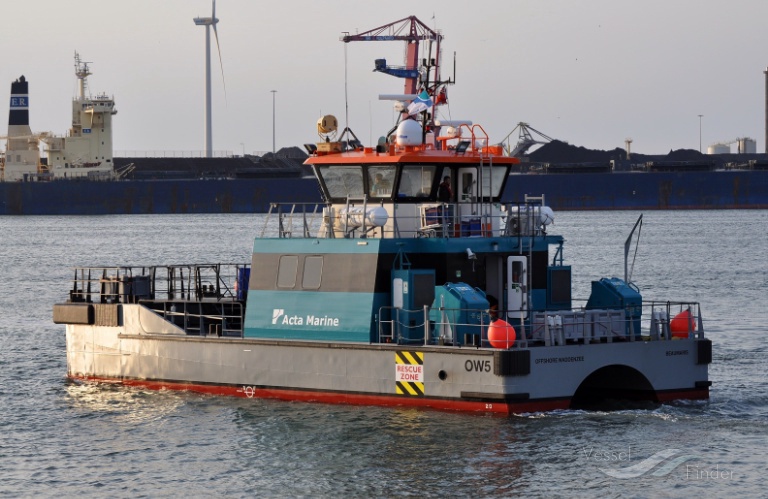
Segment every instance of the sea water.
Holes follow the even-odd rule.
[[[52,324],[52,304],[66,299],[74,266],[247,262],[262,220],[260,215],[176,215],[72,217],[0,217],[0,495],[9,496],[211,497],[282,497],[409,496],[683,497],[764,496],[768,459],[768,384],[765,299],[768,294],[768,211],[661,211],[645,213],[639,247],[630,251],[632,278],[647,299],[700,300],[706,333],[713,343],[711,400],[609,412],[561,411],[503,417],[408,409],[340,406],[206,396],[188,393],[67,382],[63,325]],[[624,275],[624,242],[639,214],[635,212],[559,212],[548,231],[565,235],[565,263],[573,266],[574,298],[588,298],[591,279]]]

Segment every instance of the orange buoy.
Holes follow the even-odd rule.
[[[505,321],[500,319],[499,319],[490,324],[488,331],[488,339],[491,346],[495,348],[504,349],[510,349],[516,340],[516,333],[514,327]]]
[[[670,322],[670,327],[673,338],[687,338],[689,331],[696,331],[696,322],[690,310],[684,310],[676,315]]]

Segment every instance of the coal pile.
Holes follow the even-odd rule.
[[[730,163],[745,163],[750,162],[761,165],[768,162],[768,156],[760,153],[746,154],[726,154],[708,155],[693,149],[677,149],[661,155],[647,155],[632,152],[630,160],[631,164],[639,164],[656,163],[657,168],[663,165],[681,167],[672,169],[684,169],[688,166],[692,169],[704,169],[721,168]],[[532,163],[549,164],[604,164],[612,161],[621,162],[626,162],[626,151],[620,147],[610,150],[589,149],[579,146],[575,146],[559,140],[553,140],[528,155],[528,161]],[[691,165],[683,165],[690,162]]]
[[[616,148],[612,150],[600,150],[590,149],[580,146],[575,146],[558,140],[554,140],[533,151],[529,156],[529,161],[539,163],[604,163],[613,160],[626,160],[626,151],[621,148]],[[640,162],[651,161],[660,157],[632,153],[631,156],[632,161]]]

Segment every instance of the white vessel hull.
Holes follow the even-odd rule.
[[[188,336],[173,333],[160,322],[150,323],[138,304],[126,304],[122,306],[125,326],[66,325],[68,376],[75,379],[113,381],[136,385],[242,396],[374,405],[411,406],[508,413],[568,408],[579,390],[593,373],[616,371],[598,382],[602,390],[616,389],[622,396],[664,401],[680,398],[708,398],[707,359],[700,359],[699,343],[709,341],[695,339],[622,342],[517,348],[505,351],[487,348],[340,343]],[[498,374],[511,369],[514,374]]]

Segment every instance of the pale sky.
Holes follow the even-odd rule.
[[[612,149],[631,136],[635,153],[660,154],[675,148],[699,149],[699,113],[702,117],[702,149],[713,143],[744,137],[756,138],[758,151],[764,151],[764,71],[768,62],[768,2],[739,0],[591,0],[525,0],[416,2],[410,1],[217,0],[217,18],[226,87],[226,100],[217,55],[213,52],[213,149],[238,154],[272,150],[272,92],[276,90],[276,148],[318,141],[315,122],[323,114],[333,114],[345,125],[345,57],[350,127],[365,144],[373,143],[395,123],[391,103],[377,100],[380,93],[402,93],[403,81],[371,70],[376,58],[386,58],[391,65],[402,65],[404,42],[361,42],[345,44],[338,40],[343,32],[359,33],[413,15],[443,33],[443,77],[452,72],[454,51],[457,55],[456,84],[448,89],[449,105],[441,107],[442,118],[470,119],[484,127],[493,143],[501,141],[521,120],[552,137],[589,148]],[[2,0],[4,25],[0,33],[4,61],[0,66],[0,86],[9,96],[11,82],[23,74],[30,81],[31,129],[64,134],[70,123],[70,99],[77,93],[72,58],[76,49],[91,65],[90,90],[114,95],[118,112],[114,119],[114,148],[117,155],[124,151],[201,151],[204,146],[204,28],[194,25],[192,18],[210,16],[210,0]]]

